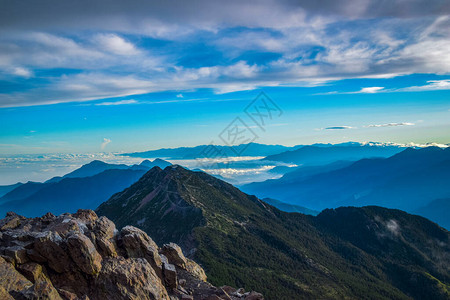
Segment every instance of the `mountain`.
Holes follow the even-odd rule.
[[[0,186],[0,197],[1,197],[18,187],[24,184],[19,182],[18,183],[10,185],[6,185]]]
[[[166,148],[142,152],[126,153],[121,155],[127,156],[145,158],[162,157],[169,159],[191,159],[202,158],[206,156],[210,145],[198,145],[200,146],[192,147]],[[248,144],[243,144],[235,146],[226,146],[214,145],[215,149],[221,152],[223,156],[228,156],[232,157],[239,156],[265,156],[278,153],[299,147],[300,146],[289,147],[278,145],[269,145],[254,143],[250,143]]]
[[[164,168],[168,166],[173,165],[169,162],[158,158],[152,161],[148,160],[144,160],[138,165],[134,165],[130,167],[130,169],[137,170],[147,170],[147,171],[156,166],[161,167],[159,168]]]
[[[439,199],[432,201],[425,206],[424,206],[416,210],[415,209],[415,213],[422,216],[434,221],[440,225],[450,231],[450,219],[449,215],[450,209],[450,198],[445,199]]]
[[[120,227],[130,224],[141,228],[153,237],[157,243],[177,242],[188,255],[204,267],[211,282],[216,285],[231,284],[261,291],[267,299],[421,299],[425,298],[446,299],[450,296],[450,233],[424,218],[381,207],[345,208],[324,211],[316,217],[302,214],[283,212],[253,196],[249,196],[233,186],[203,172],[192,172],[177,165],[163,169],[155,167],[148,172],[137,182],[99,206],[96,213],[109,217]]]
[[[101,161],[95,160],[61,177],[55,177],[43,183],[35,182],[28,182],[25,184],[17,184],[17,187],[8,192],[0,198],[0,204],[11,202],[6,206],[16,211],[14,201],[24,200],[24,202],[30,201],[25,199],[29,198],[41,190],[45,188],[44,193],[51,199],[61,196],[60,202],[69,202],[74,199],[78,199],[80,193],[76,187],[71,187],[71,190],[65,194],[60,191],[67,182],[58,185],[62,180],[70,178],[82,178],[91,177],[107,170],[127,170],[140,171],[136,173],[130,172],[118,172],[123,176],[125,186],[119,183],[118,187],[126,188],[139,179],[135,174],[143,174],[155,166],[166,167],[172,164],[161,159],[155,159],[154,161],[144,160],[138,165],[129,166],[122,164],[109,164]],[[120,191],[113,187],[110,188],[100,189],[97,196],[94,189],[85,195],[96,199],[100,199],[102,202],[106,200],[114,193]],[[108,179],[115,180],[111,175],[117,172],[111,172],[94,178],[89,180],[69,181],[70,183],[75,184],[79,183],[82,189],[86,183],[91,186],[90,180],[99,180],[99,185],[104,185]],[[95,200],[96,205],[85,208],[95,208],[99,203]],[[112,193],[108,192],[105,193],[105,189],[113,191]],[[65,211],[62,206],[60,211]],[[89,198],[83,201],[89,202]],[[67,208],[73,209],[72,205]],[[21,210],[26,216],[28,214]],[[37,200],[40,197],[38,193]]]
[[[104,217],[99,218],[92,210],[79,210],[74,214],[65,213],[57,217],[49,213],[39,218],[25,218],[14,213],[10,213],[0,221],[0,246],[2,253],[0,260],[0,299],[48,299],[55,300],[70,299],[115,300],[130,299],[151,300],[196,299],[263,300],[263,296],[256,292],[244,292],[240,289],[235,289],[229,286],[222,288],[212,286],[207,280],[204,270],[195,262],[185,257],[178,245],[171,243],[160,247],[144,232],[132,226],[128,226],[117,232],[114,223]]]
[[[0,206],[0,214],[4,214],[8,211],[14,211],[24,216],[33,217],[42,215],[48,212],[56,214],[60,214],[64,212],[74,212],[80,208],[91,209],[96,207],[114,194],[121,191],[137,181],[147,170],[112,169],[93,176],[80,178],[64,178],[60,181],[52,183],[34,183],[31,187],[39,186],[39,190],[33,190],[33,193],[29,194],[22,193],[21,196],[27,196],[17,198],[8,202],[4,202]],[[26,188],[26,184],[17,189]],[[17,193],[16,189],[10,193]],[[6,194],[1,200],[10,194]]]
[[[30,181],[26,183],[19,186],[7,193],[3,196],[0,199],[0,204],[18,200],[21,200],[26,198],[32,195],[42,189],[48,186],[51,186],[54,182],[53,183],[47,182],[48,183],[32,182]]]
[[[337,161],[355,161],[363,158],[380,157],[389,157],[405,149],[404,147],[398,146],[371,144],[347,143],[334,145],[324,144],[305,146],[296,149],[276,154],[265,157],[264,160],[273,161],[278,161],[288,163],[294,163],[300,165],[315,165],[328,164]]]
[[[87,177],[95,175],[100,173],[106,170],[115,169],[127,169],[130,167],[124,164],[111,164],[103,162],[104,161],[95,160],[84,165],[77,169],[61,177],[55,177],[47,181],[51,183],[59,181],[65,178],[76,178]]]
[[[415,149],[409,148],[389,158],[363,159],[341,168],[333,169],[333,165],[328,165],[322,170],[318,167],[308,169],[304,173],[301,168],[278,179],[242,186],[243,191],[262,197],[277,197],[280,201],[303,206],[317,210],[347,205],[361,206],[368,205],[376,205],[405,210],[414,213],[419,208],[436,199],[450,197],[450,191],[447,186],[450,181],[450,174],[448,170],[450,166],[450,148],[426,147],[428,148]]]
[[[262,201],[273,206],[282,211],[287,212],[293,212],[316,216],[319,212],[301,206],[285,203],[275,199],[269,198],[263,198]]]

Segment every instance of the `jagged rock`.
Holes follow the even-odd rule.
[[[5,255],[11,257],[16,263],[21,264],[22,264],[28,261],[28,259],[27,250],[21,246],[13,246],[6,248],[4,251]]]
[[[168,289],[176,289],[178,285],[177,278],[177,274],[176,269],[174,265],[168,263],[164,263],[163,266],[163,275],[165,284]]]
[[[88,274],[93,275],[98,273],[102,267],[101,262],[102,258],[89,238],[84,235],[75,233],[67,238],[67,242],[69,246],[69,252],[72,258],[79,268],[84,272]]]
[[[186,265],[186,270],[199,279],[206,282],[207,281],[207,277],[205,272],[202,267],[192,260],[190,259],[185,259],[187,260]]]
[[[32,286],[32,282],[30,281],[16,270],[12,264],[6,261],[1,257],[0,258],[0,295],[3,294],[13,292],[19,292]]]
[[[127,253],[128,257],[143,257],[147,259],[147,260],[158,273],[161,278],[162,264],[161,259],[158,252],[158,247],[154,241],[143,231],[135,227],[131,226],[125,226],[121,231],[121,241]]]
[[[170,263],[184,269],[186,269],[187,260],[184,255],[180,247],[174,243],[164,244],[161,250],[161,253],[166,256],[169,262]]]
[[[34,283],[32,286],[26,289],[19,292],[19,294],[22,298],[29,299],[41,299],[58,300],[62,299],[59,294],[54,287],[52,283],[46,274],[45,268],[39,264],[33,263],[28,263],[17,267],[25,276],[29,280]]]
[[[17,227],[21,224],[21,221],[25,219],[24,217],[16,214],[17,213],[12,212],[8,212],[5,218],[0,221],[0,230],[13,229]]]
[[[222,299],[243,300],[241,296],[235,297],[223,289],[217,288],[207,282],[204,270],[195,262],[186,258],[178,245],[171,243],[164,246],[159,254],[157,244],[143,231],[131,226],[126,226],[118,233],[113,222],[104,217],[98,218],[94,212],[87,210],[80,210],[75,214],[63,214],[57,217],[51,214],[47,214],[39,218],[26,218],[10,213],[0,224],[8,224],[0,233],[0,299],[64,299],[68,300],[139,299],[165,300],[186,299]]]
[[[252,291],[252,292],[248,293],[250,294],[245,297],[245,300],[262,300],[264,299],[262,295],[262,294]]]
[[[98,292],[97,297],[99,299],[150,299],[169,299],[167,292],[160,279],[153,268],[145,259],[139,258],[130,258],[126,259],[121,257],[104,260],[102,269],[97,281]]]
[[[46,231],[48,232],[43,232],[34,244],[34,249],[39,255],[45,259],[48,264],[50,268],[57,272],[61,273],[70,270],[70,257],[63,249],[59,244],[62,243],[62,239],[57,232],[50,232]]]

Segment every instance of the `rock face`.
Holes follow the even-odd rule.
[[[182,299],[263,299],[261,295],[254,292],[248,293],[240,293],[230,287],[226,289],[215,287],[207,282],[204,270],[195,262],[185,257],[179,246],[172,243],[164,245],[161,249],[144,231],[128,225],[120,231],[116,230],[114,223],[105,217],[98,218],[92,210],[80,210],[74,214],[63,214],[59,216],[48,214],[38,218],[25,218],[14,213],[8,213],[6,217],[0,221],[0,299],[118,299],[163,299],[167,300]]]

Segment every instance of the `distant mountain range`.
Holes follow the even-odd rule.
[[[362,206],[367,205],[376,205],[404,210],[413,213],[420,213],[420,208],[429,205],[432,200],[450,198],[450,171],[450,148],[426,147],[428,148],[415,149],[409,148],[389,158],[363,159],[353,163],[343,162],[336,162],[330,165],[300,168],[293,172],[288,173],[279,179],[245,185],[241,187],[245,192],[262,197],[276,198],[284,202],[299,205],[318,210],[346,205]],[[437,221],[429,212],[426,216]]]
[[[298,165],[317,165],[328,164],[337,161],[345,160],[350,161],[355,161],[363,158],[382,157],[388,157],[400,152],[406,148],[401,146],[371,144],[349,143],[348,143],[334,145],[328,144],[321,144],[301,147],[297,149],[292,150],[268,156],[263,160],[275,161],[279,161],[287,163],[294,163]]]
[[[448,299],[450,295],[450,233],[424,218],[397,210],[375,207],[326,209],[316,217],[293,213],[285,213],[253,196],[245,194],[233,186],[203,172],[193,172],[179,166],[171,166],[163,170],[156,167],[147,172],[140,180],[99,206],[97,213],[108,217],[119,226],[134,225],[149,233],[157,243],[176,242],[184,248],[184,252],[195,258],[205,269],[209,279],[214,285],[233,284],[260,291],[268,299]]]
[[[101,203],[105,201],[115,193],[119,192],[128,187],[135,182],[143,175],[154,166],[166,167],[172,164],[161,159],[157,159],[152,162],[147,159],[140,164],[131,166],[112,164],[108,164],[97,160],[85,165],[62,177],[55,177],[43,183],[31,182],[19,185],[14,189],[3,195],[0,199],[0,215],[4,215],[8,211],[14,211],[28,217],[40,216],[48,212],[59,214],[65,212],[75,212],[78,208],[94,209]]]
[[[208,157],[215,157],[214,151],[219,151],[222,156],[230,157],[241,156],[265,156],[278,153],[289,150],[295,149],[300,146],[289,147],[280,145],[269,145],[254,143],[247,144],[243,144],[235,146],[226,146],[214,145],[213,153],[211,154],[210,150],[211,145],[201,145],[193,147],[166,148],[142,152],[126,153],[120,155],[133,157],[148,158],[162,157],[166,159],[192,159]]]
[[[221,154],[227,157],[244,156],[267,156],[266,160],[280,161],[307,164],[321,162],[331,162],[337,160],[355,160],[370,157],[388,157],[403,150],[409,146],[398,144],[370,142],[369,143],[349,142],[335,144],[329,144],[319,143],[311,145],[298,145],[290,147],[281,145],[271,145],[255,143],[243,144],[235,146],[228,146],[214,145],[215,151],[220,151]],[[200,145],[193,147],[165,148],[141,152],[125,153],[120,155],[133,157],[148,158],[162,157],[168,159],[192,159],[208,157],[208,150],[211,145]],[[328,159],[324,158],[328,155]]]

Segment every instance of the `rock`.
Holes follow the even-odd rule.
[[[97,299],[148,299],[169,299],[167,292],[159,277],[147,260],[140,258],[130,258],[126,259],[122,257],[116,258],[109,258],[103,261],[103,266],[96,282],[97,292]]]
[[[178,285],[176,268],[175,267],[174,265],[166,263],[164,263],[163,266],[163,274],[165,285],[168,289],[172,289],[172,290],[176,289]]]
[[[237,290],[234,288],[230,286],[223,286],[220,288],[226,292],[226,293],[230,295],[236,293]]]
[[[9,294],[12,292],[19,292],[32,286],[32,282],[30,281],[16,270],[12,264],[6,261],[0,256],[0,295],[5,293]]]
[[[251,293],[245,297],[245,300],[264,300],[263,296],[262,295],[262,294],[252,291],[253,292],[249,292]]]
[[[206,282],[207,281],[207,277],[205,272],[202,267],[195,262],[189,259],[185,259],[187,260],[186,266],[186,270],[199,279]]]
[[[92,223],[98,219],[98,217],[96,213],[92,210],[86,209],[80,209],[72,216],[86,223]]]
[[[29,263],[22,265],[18,268],[30,281],[34,283],[32,286],[26,289],[19,292],[20,296],[26,299],[43,299],[58,300],[62,299],[50,280],[46,274],[45,268],[39,264],[33,263]]]
[[[39,237],[34,244],[34,250],[42,257],[43,257],[48,264],[50,268],[57,272],[61,273],[70,270],[70,259],[69,255],[65,252],[61,246],[62,240],[58,233],[54,232],[47,232],[42,233]]]
[[[161,253],[166,256],[169,262],[170,263],[181,268],[186,269],[187,260],[184,255],[180,247],[177,245],[173,243],[169,243],[164,245],[161,250]]]
[[[0,230],[4,230],[17,228],[25,218],[25,217],[15,214],[17,213],[12,212],[8,212],[6,215],[6,218],[0,220]]]
[[[67,238],[67,242],[69,246],[69,253],[73,260],[80,269],[87,274],[94,275],[99,273],[102,266],[101,264],[102,258],[89,238],[82,234],[75,233]]]
[[[92,231],[95,241],[100,249],[98,250],[103,257],[108,256],[112,256],[114,257],[118,255],[116,246],[113,240],[117,230],[114,223],[105,217],[103,216],[98,218],[94,224]]]
[[[39,218],[25,218],[10,212],[0,223],[5,228],[0,230],[0,299],[65,299],[69,300],[138,299],[166,300],[185,299],[222,299],[243,300],[243,296],[237,297],[227,294],[234,289],[225,285],[223,289],[215,287],[206,281],[206,273],[196,262],[186,258],[178,245],[171,243],[164,246],[159,253],[157,244],[143,231],[131,226],[124,227],[119,234],[111,221],[104,217],[98,218],[94,211],[80,210],[75,214],[63,214],[56,217],[49,213]],[[246,296],[259,297],[257,293]]]
[[[20,246],[13,246],[6,248],[4,252],[6,256],[8,256],[15,260],[16,263],[21,264],[22,264],[28,261],[28,259],[27,250],[24,248]]]
[[[125,226],[121,231],[120,235],[121,241],[127,253],[128,257],[133,258],[145,258],[152,266],[157,271],[159,276],[161,277],[162,265],[161,259],[158,252],[158,247],[154,241],[144,232],[136,227],[130,226]]]

